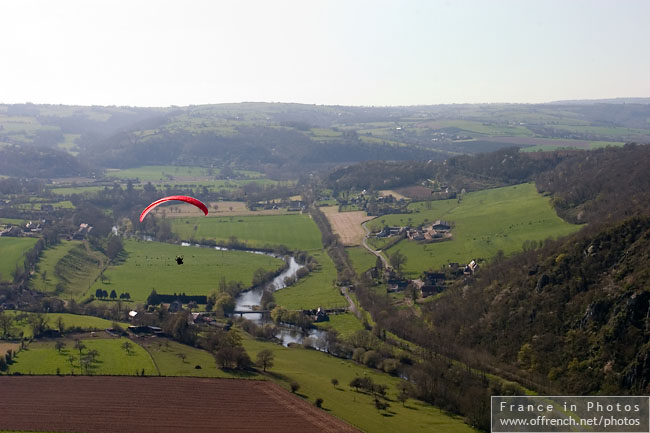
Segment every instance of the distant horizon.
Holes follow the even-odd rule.
[[[145,105],[109,104],[86,104],[64,103],[35,102],[31,101],[19,102],[4,102],[0,101],[0,105],[35,105],[58,106],[83,107],[104,107],[127,108],[146,108],[155,109],[196,107],[205,106],[246,104],[291,104],[313,106],[320,106],[364,108],[403,108],[437,106],[464,105],[533,105],[584,103],[601,103],[624,104],[628,102],[634,104],[636,100],[647,100],[647,102],[639,102],[644,105],[650,104],[650,96],[628,97],[597,98],[577,99],[564,99],[541,102],[463,102],[441,103],[402,105],[361,105],[339,104],[326,104],[284,101],[253,101],[221,102],[179,105],[174,104],[165,106]]]

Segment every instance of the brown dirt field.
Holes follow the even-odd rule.
[[[396,192],[402,195],[412,199],[419,200],[431,200],[431,190],[432,189],[417,185],[419,186],[412,186],[395,189]]]
[[[279,215],[293,213],[297,212],[289,212],[285,209],[252,211],[247,208],[244,202],[234,201],[221,201],[206,203],[209,212],[207,217],[223,217],[236,216],[259,215]],[[184,218],[202,216],[204,215],[201,210],[192,205],[182,203],[174,203],[173,205],[163,206],[159,206],[150,212],[160,217],[164,213],[167,218]],[[217,209],[213,207],[216,203]]]
[[[23,430],[104,433],[236,432],[295,433],[327,432],[360,433],[357,429],[334,417],[271,382],[245,380],[185,378],[82,376],[31,376],[13,377],[7,376],[0,379],[0,430]]]
[[[345,246],[356,246],[361,245],[362,240],[366,233],[361,224],[366,221],[373,219],[373,216],[367,216],[365,211],[338,212],[338,207],[334,206],[320,208],[326,216],[332,227],[333,232],[338,235]]]
[[[16,353],[19,349],[21,345],[14,343],[0,342],[0,356],[2,356],[6,354],[8,350],[16,351]]]

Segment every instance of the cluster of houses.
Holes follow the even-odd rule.
[[[277,210],[282,208],[286,208],[290,212],[302,212],[305,210],[306,206],[305,202],[298,200],[287,200],[279,202],[273,202],[257,203],[249,206],[249,210]]]
[[[378,238],[385,238],[395,236],[404,236],[411,240],[422,242],[434,242],[448,240],[452,238],[451,227],[451,223],[444,221],[438,220],[430,225],[417,228],[393,226],[387,226],[375,235]]]
[[[368,215],[377,216],[388,214],[403,213],[409,213],[407,209],[408,201],[404,199],[396,199],[393,195],[379,196],[375,196],[375,194],[369,194],[365,189],[361,193],[354,197],[343,199],[339,198],[338,201],[339,207],[351,205],[356,207],[361,210],[365,210]]]
[[[39,221],[30,221],[23,226],[17,225],[7,225],[2,228],[0,226],[0,236],[22,237],[23,236],[35,236],[42,232],[49,222],[44,219]],[[81,223],[77,229],[74,232],[66,234],[60,234],[59,236],[67,239],[68,240],[84,240],[91,231],[92,231],[93,227],[86,223]]]
[[[7,225],[3,226],[0,230],[0,236],[9,236],[14,237],[27,236],[31,236],[39,234],[43,230],[48,220],[41,220],[39,221],[30,221],[23,226],[15,225]]]
[[[469,276],[474,274],[479,270],[479,266],[476,260],[472,260],[463,267],[458,263],[449,263],[447,266],[448,271],[440,272],[427,271],[423,273],[419,279],[413,280],[406,279],[398,276],[393,271],[386,271],[385,280],[387,284],[387,292],[390,293],[402,292],[410,285],[414,286],[419,292],[422,298],[425,298],[440,293],[446,288],[446,281],[448,277],[454,278],[463,275]]]
[[[420,242],[433,242],[451,239],[452,236],[451,231],[451,223],[444,221],[438,220],[431,225],[418,228],[408,228],[406,231],[406,235],[409,239]]]

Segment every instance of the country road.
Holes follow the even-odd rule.
[[[384,255],[383,255],[381,250],[375,250],[370,247],[367,243],[367,238],[370,231],[366,226],[367,221],[361,224],[367,234],[363,237],[362,242],[363,247],[365,248],[373,254],[381,258],[382,261],[385,269],[391,269],[391,267],[388,261]]]

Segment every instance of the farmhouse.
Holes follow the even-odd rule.
[[[471,275],[475,273],[479,268],[479,267],[478,263],[474,260],[471,261],[471,262],[466,265],[463,273],[466,275]]]
[[[409,283],[409,280],[400,278],[396,278],[392,277],[387,280],[388,289],[387,287],[387,292],[390,293],[397,292],[405,290]]]
[[[433,230],[440,231],[447,231],[451,229],[451,224],[445,221],[439,220],[438,220],[433,223],[432,228]]]
[[[422,297],[425,298],[429,296],[434,295],[440,293],[444,290],[444,286],[436,285],[423,285],[421,288]]]
[[[86,223],[81,223],[78,230],[72,235],[72,239],[77,240],[84,240],[88,234],[92,231],[93,227]]]
[[[147,334],[162,335],[164,334],[162,330],[162,328],[154,326],[138,326],[132,325],[128,327],[128,331],[134,334],[139,335]]]
[[[406,230],[406,228],[405,227],[401,227],[393,226],[395,227],[385,226],[376,236],[377,238],[381,238],[399,235],[403,234]]]
[[[412,240],[422,242],[433,242],[447,240],[451,239],[452,235],[450,232],[451,224],[439,220],[430,226],[406,230],[407,237]]]

